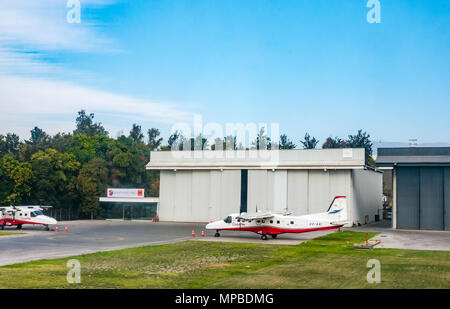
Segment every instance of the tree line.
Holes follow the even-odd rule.
[[[73,218],[91,218],[97,215],[99,210],[99,197],[105,195],[107,187],[144,188],[147,196],[159,196],[159,171],[147,171],[145,167],[149,159],[149,151],[167,151],[189,142],[191,150],[206,149],[215,150],[217,145],[223,144],[223,149],[272,149],[272,144],[263,127],[249,147],[237,144],[235,136],[229,136],[222,139],[217,139],[210,145],[208,139],[200,135],[196,137],[186,138],[179,132],[173,133],[164,145],[159,129],[151,128],[144,133],[141,126],[134,123],[127,137],[123,134],[115,139],[111,138],[101,123],[94,121],[94,114],[80,110],[76,119],[76,129],[71,133],[58,133],[52,136],[36,126],[32,129],[30,139],[21,141],[18,135],[11,133],[0,135],[0,205],[52,205],[56,210],[70,212]],[[350,147],[366,149],[367,164],[371,164],[372,146],[369,135],[361,130],[355,135],[349,135],[347,140],[329,137],[321,147],[325,148],[341,148]],[[299,141],[303,148],[310,149],[315,148],[320,141],[306,133],[303,140]],[[278,149],[295,149],[297,145],[284,134],[279,137]]]

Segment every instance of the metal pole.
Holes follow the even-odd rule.
[[[392,227],[393,229],[397,229],[397,170],[395,166],[394,166],[392,174],[393,178],[393,187],[392,206]]]

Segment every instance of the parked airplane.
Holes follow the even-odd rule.
[[[53,206],[10,206],[8,207],[0,207],[0,229],[4,230],[5,226],[17,226],[17,229],[21,229],[23,224],[33,224],[44,225],[46,230],[50,230],[49,225],[57,224],[57,221],[55,219],[45,215],[43,213],[44,208],[49,208]]]
[[[250,231],[261,235],[261,239],[266,240],[268,235],[275,239],[279,234],[288,233],[300,233],[321,230],[337,229],[347,223],[347,203],[346,196],[335,196],[331,204],[326,212],[300,216],[293,216],[289,213],[278,214],[269,212],[249,214],[245,213],[237,214],[232,214],[228,216],[223,220],[215,221],[206,225],[206,230],[216,230],[215,237],[220,237],[219,231],[223,230],[244,231]]]

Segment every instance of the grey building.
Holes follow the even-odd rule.
[[[343,195],[348,196],[350,224],[362,224],[373,220],[381,207],[382,193],[382,173],[366,168],[364,149],[315,149],[313,150],[286,150],[272,151],[268,150],[206,151],[197,151],[151,152],[147,169],[160,170],[159,219],[165,221],[206,222],[225,217],[231,213],[263,211],[291,211],[295,216],[326,211],[335,195]]]
[[[378,167],[392,169],[393,185],[393,228],[405,229],[442,230],[450,230],[450,147],[412,147],[410,148],[379,148],[376,163]]]

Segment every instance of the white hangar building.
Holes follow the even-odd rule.
[[[373,221],[382,205],[382,173],[365,167],[365,149],[274,150],[200,151],[163,151],[151,152],[147,170],[160,170],[160,194],[159,217],[161,221],[206,222],[223,218],[232,213],[264,211],[283,211],[287,210],[295,215],[301,215],[326,211],[335,195],[346,195],[348,199],[350,224],[362,224]]]

